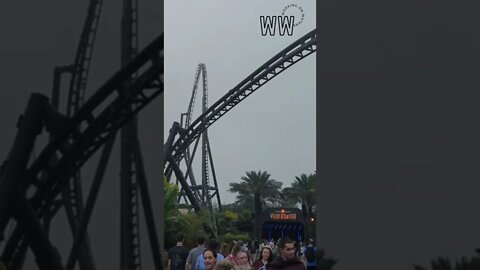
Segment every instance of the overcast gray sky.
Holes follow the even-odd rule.
[[[167,139],[169,129],[174,121],[180,122],[180,114],[187,111],[193,86],[195,73],[198,63],[203,63],[207,66],[208,82],[208,98],[211,105],[266,61],[297,39],[315,28],[315,1],[215,1],[165,1],[165,88],[165,124],[164,135]],[[209,137],[222,203],[233,203],[236,195],[227,192],[230,182],[239,182],[246,171],[256,170],[268,171],[272,178],[284,182],[283,187],[290,185],[295,177],[303,173],[313,173],[315,169],[315,122],[316,118],[315,111],[315,53],[273,79],[230,111],[208,129]],[[294,36],[261,36],[259,16],[279,15],[286,6],[293,3],[297,4],[304,9],[304,21],[294,29]],[[200,115],[202,91],[201,85],[198,90],[193,119]],[[301,14],[299,10],[293,10],[292,15],[299,19]],[[201,179],[199,166],[196,172],[197,179]]]

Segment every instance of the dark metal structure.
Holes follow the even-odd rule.
[[[102,0],[90,0],[88,10],[80,38],[75,58],[74,63],[70,68],[71,73],[66,112],[67,117],[71,117],[77,112],[84,101],[86,90],[89,72],[92,61],[95,38],[98,28],[102,7]],[[83,196],[80,170],[77,170],[69,181],[62,193],[62,199],[66,212],[71,231],[73,232],[77,230],[79,224],[80,216],[83,211]],[[95,270],[96,268],[88,234],[89,233],[85,232],[83,242],[78,249],[79,265],[81,270]],[[59,87],[54,89],[59,92]]]
[[[120,193],[121,197],[120,218],[120,270],[138,270],[142,269],[141,264],[140,238],[139,193],[139,180],[146,184],[145,174],[143,164],[140,147],[137,135],[137,117],[133,116],[123,127],[121,133],[121,167],[120,174],[121,178]],[[137,53],[138,47],[138,13],[137,8],[138,4],[138,0],[123,0],[122,32],[121,59],[122,66],[126,65]],[[124,88],[129,89],[133,77],[125,81]],[[149,216],[152,220],[146,220],[151,223],[154,218]],[[131,110],[134,108],[127,108]]]
[[[198,211],[203,204],[198,193],[198,187],[194,182],[188,183],[187,177],[191,175],[190,168],[193,158],[190,154],[189,147],[196,140],[194,149],[196,149],[200,135],[206,134],[207,128],[247,97],[276,76],[296,63],[316,51],[316,29],[314,29],[288,46],[278,53],[229,91],[206,110],[203,110],[201,115],[191,123],[188,120],[185,126],[180,125],[178,122],[174,122],[170,131],[169,136],[164,146],[165,155],[164,160],[166,176],[169,182],[174,173],[177,181],[182,185],[182,195],[187,197],[191,207]],[[197,70],[196,80],[189,107],[190,109],[194,95],[199,73],[202,69],[202,63]],[[187,165],[186,174],[181,171],[180,164],[184,158]]]
[[[216,196],[219,209],[221,209],[221,204],[211,150],[207,129],[202,134],[201,154],[202,184],[198,185],[196,182],[192,166],[194,158],[200,138],[198,137],[192,153],[190,151],[190,147],[186,147],[185,156],[186,173],[184,177],[187,181],[190,177],[190,188],[198,201],[209,212],[210,226],[215,237],[217,233],[216,223],[216,219],[214,214],[212,201]],[[197,66],[192,93],[187,112],[181,115],[181,121],[180,125],[183,129],[187,129],[190,125],[194,109],[196,94],[199,84],[200,75],[202,78],[202,114],[208,109],[208,87],[207,70],[205,64],[202,63]],[[179,202],[182,196],[188,205],[186,194],[183,187],[178,200]],[[210,167],[213,179],[213,187],[210,183]],[[177,186],[179,180],[177,178]],[[210,191],[214,191],[211,195]],[[185,117],[185,122],[183,121]]]
[[[96,269],[94,257],[89,242],[87,231],[91,216],[113,146],[116,133],[123,126],[122,162],[129,165],[126,170],[122,170],[121,235],[121,269],[141,269],[139,241],[139,204],[142,203],[155,269],[163,269],[158,238],[138,141],[135,116],[138,112],[163,92],[163,35],[157,38],[138,54],[137,0],[124,1],[124,14],[122,20],[122,68],[106,82],[84,103],[85,91],[102,4],[101,0],[91,0],[73,66],[55,67],[52,100],[40,94],[33,94],[18,125],[18,132],[13,146],[0,174],[0,242],[3,246],[1,259],[9,269],[22,269],[28,247],[33,251],[39,269],[75,269],[76,261],[80,270]],[[73,237],[69,254],[63,254],[64,263],[48,235],[49,223],[64,206]],[[81,187],[80,167],[103,145],[102,151],[96,172],[85,203]],[[48,133],[50,140],[36,159],[29,162],[36,136],[45,128]],[[71,74],[66,113],[60,113],[60,102],[61,74]],[[15,229],[5,240],[5,229],[9,223]]]

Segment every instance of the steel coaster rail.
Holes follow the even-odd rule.
[[[91,97],[79,110],[66,125],[45,148],[32,165],[30,171],[35,177],[43,168],[48,167],[47,163],[56,151],[63,152],[62,144],[64,144],[69,135],[73,134],[77,128],[83,123],[90,124],[94,124],[95,117],[94,112],[102,106],[104,102],[108,100],[109,97],[113,96],[115,91],[119,91],[120,87],[125,79],[129,77],[136,72],[150,61],[154,62],[156,61],[160,62],[160,60],[155,60],[160,50],[163,50],[163,35],[156,39],[125,67],[118,72],[111,78],[97,91]],[[161,69],[163,74],[163,63],[157,63],[152,65],[152,68],[160,69],[157,72]],[[118,93],[121,95],[132,93],[132,91],[125,93]],[[160,93],[163,92],[163,86]],[[144,89],[136,89],[137,91]],[[117,97],[116,102],[119,102]]]
[[[197,68],[194,81],[194,85],[192,90],[192,94],[186,115],[185,123],[185,127],[189,127],[191,120],[195,103],[196,94],[197,92],[199,79],[201,74],[203,74],[203,95],[206,96],[206,84],[207,78],[206,67],[204,63],[200,63]],[[187,147],[184,155],[185,157],[185,161],[187,165],[187,171],[185,174],[185,178],[187,179],[189,175],[190,181],[192,186],[197,186],[196,182],[195,177],[191,168],[191,163],[193,159],[191,156],[189,147]],[[200,196],[198,190],[193,190],[199,198]]]
[[[102,9],[102,0],[90,0],[88,8],[88,12],[83,26],[72,69],[67,102],[66,114],[69,118],[76,113],[84,100],[90,68],[92,61],[94,46]],[[83,210],[83,200],[80,171],[77,171],[69,181],[69,183],[62,192],[62,198],[70,227],[73,231],[76,230],[77,224],[80,214]],[[92,251],[88,234],[86,234],[84,244],[79,252],[82,259],[80,261],[80,270],[96,270],[95,262]]]

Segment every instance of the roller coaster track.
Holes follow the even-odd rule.
[[[195,76],[193,89],[192,94],[186,115],[185,123],[184,127],[189,127],[191,122],[195,101],[198,86],[198,82],[201,74],[203,74],[204,79],[203,80],[203,95],[206,95],[206,80],[207,82],[206,73],[206,67],[203,63],[198,65]],[[193,173],[191,169],[191,159],[190,148],[186,147],[185,160],[187,167],[186,177],[187,175],[190,177],[190,181],[192,186],[197,186],[195,178]],[[201,197],[197,189],[194,189],[194,193],[199,200]]]
[[[120,175],[120,199],[121,203],[120,212],[120,230],[121,234],[120,245],[120,270],[142,270],[141,260],[139,200],[141,195],[139,193],[139,178],[145,175],[140,147],[137,136],[137,117],[135,116],[122,127],[120,139],[120,158],[121,162]],[[138,0],[123,0],[123,12],[121,22],[121,62],[122,66],[128,63],[138,52]],[[129,79],[124,86],[128,88],[131,81]]]
[[[140,52],[131,62],[116,73],[91,96],[73,117],[61,120],[51,140],[25,173],[27,185],[22,188],[33,190],[33,195],[28,200],[27,205],[33,209],[37,219],[53,217],[60,207],[55,204],[55,199],[59,194],[76,171],[103,145],[116,134],[117,130],[127,121],[163,92],[163,35],[161,35]],[[3,251],[2,259],[9,267],[17,260],[21,260],[26,246],[25,236],[26,232],[17,224]],[[160,260],[159,247],[157,242],[153,251],[155,264],[157,269],[162,269]],[[5,230],[3,221],[11,217],[0,216],[0,233]],[[139,74],[131,82],[130,87],[124,88],[125,81],[132,78],[135,73]]]
[[[87,14],[82,31],[76,53],[74,63],[72,67],[72,74],[69,88],[66,113],[68,117],[72,117],[77,112],[84,101],[89,72],[91,64],[96,34],[98,29],[102,6],[102,0],[90,0]],[[62,192],[62,198],[65,208],[69,224],[72,231],[77,231],[80,216],[83,210],[83,200],[81,180],[81,176],[80,171],[76,171],[73,177],[68,180],[68,184]],[[88,234],[84,235],[84,243],[79,251],[80,262],[80,270],[95,270],[96,268],[89,240]]]
[[[186,181],[190,176],[191,187],[195,197],[209,212],[210,225],[215,238],[217,233],[215,216],[213,212],[212,197],[210,194],[210,189],[214,190],[218,200],[218,207],[221,208],[221,203],[218,194],[218,187],[216,183],[215,172],[213,168],[213,164],[212,155],[210,150],[207,129],[202,134],[202,185],[198,186],[195,180],[192,168],[193,157],[190,153],[189,147],[186,148],[185,155],[185,162],[187,167],[185,175]],[[199,84],[200,76],[202,76],[202,114],[208,109],[208,83],[206,64],[200,63],[197,68],[195,76],[193,89],[187,112],[181,116],[186,115],[185,124],[185,128],[189,128],[192,117],[196,94]],[[212,165],[212,172],[214,179],[215,186],[210,188],[209,169],[209,159]],[[181,192],[181,196],[178,196],[178,200],[185,196],[185,192]],[[194,149],[194,155],[198,144],[198,139]],[[200,187],[202,192],[198,192]],[[177,186],[178,184],[178,178],[177,180]]]
[[[70,116],[74,114],[80,107],[84,100],[87,81],[88,80],[89,70],[92,61],[93,47],[98,27],[102,6],[102,0],[90,0],[90,2],[87,15],[81,35],[75,58],[75,61],[73,66],[74,70],[70,82],[70,89],[68,97],[67,110],[67,115]]]
[[[316,28],[297,40],[274,56],[237,85],[211,106],[181,133],[170,149],[170,153],[166,153],[165,164],[165,174],[168,178],[176,166],[171,164],[171,161],[178,165],[184,157],[185,152],[189,145],[194,141],[210,126],[243,100],[269,81],[293,65],[316,51]],[[196,199],[192,196],[189,196],[191,203]]]

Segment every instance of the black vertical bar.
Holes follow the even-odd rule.
[[[207,140],[208,154],[209,154],[210,164],[212,168],[212,175],[214,180],[214,184],[216,191],[216,195],[218,203],[219,210],[221,213],[222,209],[219,193],[218,188],[216,175],[214,167],[212,154],[210,146],[209,140]]]
[[[170,153],[170,156],[167,156],[167,157],[172,168],[177,178],[184,187],[186,187],[184,190],[190,202],[194,209],[198,212],[200,209],[198,202],[190,189],[189,187],[188,189],[188,184],[183,176],[183,173],[173,159],[173,158]]]
[[[137,129],[136,116],[133,116],[124,126],[121,131],[121,216],[120,227],[121,238],[120,249],[121,270],[134,270],[140,268],[140,263],[139,252],[135,252],[139,249],[139,244],[135,240],[139,241],[139,237],[135,237],[136,230],[138,230],[138,212],[133,209],[138,206],[137,185],[134,174],[134,151]],[[134,14],[136,7],[136,0],[123,0],[123,11],[121,21],[121,65],[126,66],[136,54],[137,39],[136,26],[137,18]],[[122,85],[123,90],[128,89],[131,85],[132,76],[124,81],[126,82]],[[136,225],[134,219],[137,221]]]
[[[149,234],[149,238],[152,251],[152,254],[155,266],[155,269],[163,269],[163,264],[162,264],[160,248],[158,241],[158,236],[156,230],[153,211],[149,194],[148,189],[148,185],[145,174],[141,152],[139,142],[137,137],[136,143],[135,152],[135,162],[137,174],[137,183],[139,187],[141,194],[141,198],[146,220],[147,229]]]
[[[84,239],[83,236],[89,223],[92,212],[103,178],[115,140],[116,134],[115,132],[108,140],[105,145],[103,149],[90,191],[86,202],[85,207],[81,214],[78,228],[75,233],[73,245],[68,258],[66,266],[66,270],[73,270],[78,255],[78,251]]]
[[[55,67],[54,70],[53,86],[51,100],[52,105],[57,111],[59,107],[60,86],[61,72],[61,68],[59,67]]]

